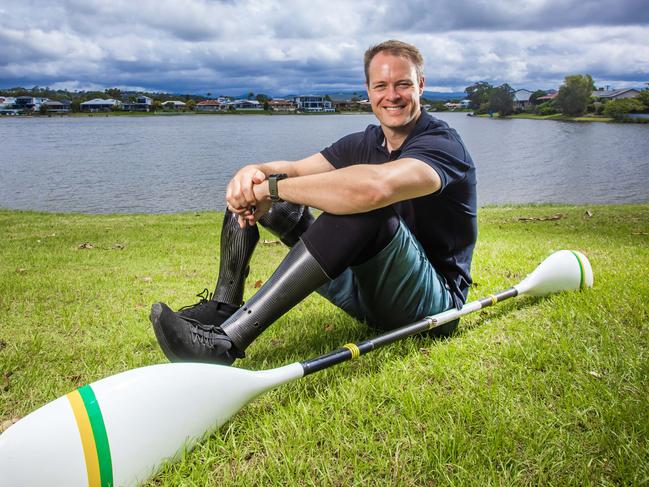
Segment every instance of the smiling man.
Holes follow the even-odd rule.
[[[151,318],[159,345],[170,360],[231,364],[266,328],[314,290],[351,315],[375,328],[392,329],[464,303],[471,283],[470,264],[477,235],[475,167],[457,132],[421,109],[420,100],[424,88],[423,59],[416,47],[393,39],[371,48],[365,54],[366,87],[373,112],[380,123],[340,139],[319,153],[298,161],[278,161],[242,167],[229,183],[226,196],[228,206],[222,227],[219,275],[215,291],[196,304],[175,312],[163,303],[153,304]],[[244,304],[242,300],[248,264],[260,235],[255,223],[262,224],[292,248],[268,281]],[[307,207],[322,209],[323,213],[314,221]],[[456,323],[439,332],[449,334]]]

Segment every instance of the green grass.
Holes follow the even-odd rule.
[[[361,358],[294,382],[258,398],[177,464],[166,466],[149,486],[238,485],[645,485],[649,482],[649,323],[649,205],[576,207],[540,206],[481,208],[480,233],[473,264],[474,300],[516,283],[552,251],[563,248],[580,249],[590,258],[596,278],[593,290],[557,295],[544,299],[518,298],[465,318],[453,339],[435,341],[422,336],[406,339]],[[82,384],[135,367],[165,362],[147,318],[151,302],[163,300],[175,307],[195,302],[194,293],[214,286],[221,213],[160,215],[87,215],[0,211],[0,421],[5,429],[11,421]],[[374,332],[314,295],[286,315],[255,342],[239,366],[251,369],[271,368],[315,356],[347,342],[372,336]],[[245,295],[253,295],[255,282],[266,280],[287,250],[281,245],[259,243]],[[262,241],[275,239],[262,231]],[[559,220],[539,219],[560,214]],[[88,241],[94,248],[78,248]]]

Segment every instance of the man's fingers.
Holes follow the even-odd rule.
[[[261,171],[257,170],[254,175],[253,174],[252,180],[254,184],[259,184],[263,182],[266,178],[265,174]]]

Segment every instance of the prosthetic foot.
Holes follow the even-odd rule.
[[[171,362],[199,362],[229,365],[237,358],[241,358],[245,355],[234,346],[231,341],[221,330],[218,326],[204,324],[194,319],[183,317],[180,313],[176,313],[163,303],[155,303],[152,307],[150,317],[158,343],[166,356]]]
[[[243,357],[245,348],[273,322],[318,287],[327,282],[328,278],[315,259],[300,240],[291,250],[271,277],[249,301],[220,326],[208,326],[192,319],[182,318],[162,303],[157,303],[152,307],[151,318],[158,341],[166,356],[172,361],[194,361],[225,364],[229,365],[237,358]]]

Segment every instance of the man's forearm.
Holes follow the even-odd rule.
[[[303,176],[291,177],[278,181],[278,196],[284,200],[317,208],[332,214],[350,214],[366,212],[392,204],[396,202],[421,196],[435,192],[440,188],[440,182],[437,173],[423,162],[411,158],[382,164],[362,164],[349,166],[341,169]],[[268,184],[266,180],[264,183],[255,187],[256,198],[268,199]]]
[[[311,175],[289,177],[278,182],[279,196],[284,200],[313,207],[334,214],[349,214],[365,212],[386,205],[382,203],[387,201],[386,195],[381,193],[378,174],[373,174],[372,167],[354,166],[346,169]],[[264,183],[255,188],[255,194],[260,198],[269,199],[267,180]]]

